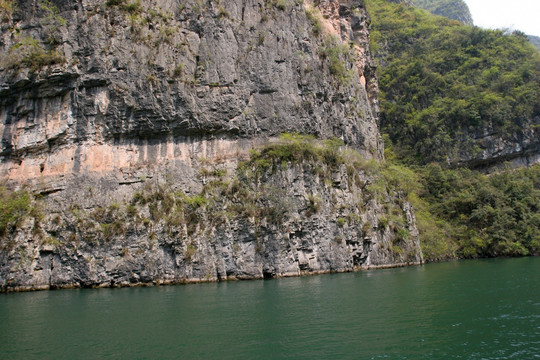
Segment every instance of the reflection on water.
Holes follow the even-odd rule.
[[[540,258],[524,258],[454,262],[414,267],[274,280],[219,283],[166,287],[122,289],[69,290],[0,295],[0,359],[147,358],[230,358],[276,358],[427,359],[436,358],[475,359],[540,358]]]

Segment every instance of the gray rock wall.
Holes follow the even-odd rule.
[[[221,2],[209,1],[145,1],[129,7],[129,1],[84,0],[75,2],[55,1],[51,11],[33,1],[21,1],[10,22],[4,26],[0,44],[4,53],[0,62],[0,130],[2,137],[0,152],[0,175],[12,179],[73,174],[100,169],[99,159],[90,159],[96,152],[95,145],[114,145],[131,151],[144,148],[147,142],[162,143],[186,138],[206,139],[218,136],[230,139],[269,137],[287,131],[313,134],[322,137],[338,136],[367,155],[381,158],[382,148],[365,85],[373,82],[373,73],[369,61],[356,62],[355,55],[367,58],[366,19],[365,9],[336,1],[320,2],[328,9],[323,18],[320,10],[305,2],[289,0],[285,1],[241,0]],[[118,168],[130,167],[144,159],[102,159]],[[315,21],[306,17],[314,9]],[[314,21],[319,23],[321,30],[315,29]]]
[[[280,164],[255,176],[217,178],[213,175],[199,176],[204,184],[199,193],[177,195],[180,187],[172,174],[127,185],[120,193],[114,183],[96,183],[82,178],[77,186],[86,189],[77,193],[76,203],[72,201],[65,191],[76,191],[74,187],[48,195],[44,218],[27,217],[18,229],[3,239],[3,248],[0,254],[0,288],[5,291],[79,287],[125,286],[277,277],[348,271],[370,268],[419,264],[422,260],[414,214],[409,204],[396,192],[376,184],[380,179],[370,173],[366,163],[353,171],[349,165],[329,166],[319,162],[305,162],[298,164]],[[206,174],[214,174],[218,168],[224,173],[230,164],[222,163],[212,167]],[[256,173],[256,166],[249,166],[247,172]]]
[[[383,147],[377,127],[377,82],[368,47],[369,19],[361,2],[323,0],[319,2],[251,0],[211,1],[37,1],[20,0],[11,13],[2,15],[0,69],[0,178],[13,190],[22,186],[40,198],[31,205],[42,209],[24,217],[1,237],[0,284],[3,291],[78,286],[118,286],[283,276],[419,263],[422,259],[413,211],[396,190],[366,190],[381,176],[344,165],[331,167],[326,162],[286,164],[256,178],[243,178],[237,171],[252,149],[257,149],[284,132],[298,132],[323,138],[338,137],[364,161],[383,159]],[[220,181],[218,197],[208,186]],[[215,179],[212,171],[228,176]]]

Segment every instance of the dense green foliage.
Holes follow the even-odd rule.
[[[450,19],[457,20],[465,24],[469,25],[473,24],[472,16],[468,7],[466,3],[462,0],[413,0],[413,4],[434,14],[446,17]]]
[[[540,53],[530,44],[522,33],[507,34],[498,30],[483,30],[441,17],[434,16],[422,10],[380,0],[370,0],[367,4],[373,23],[372,40],[373,50],[378,51],[381,64],[379,71],[381,94],[381,119],[382,131],[388,133],[395,144],[397,156],[411,163],[454,162],[461,157],[472,157],[481,150],[474,138],[487,133],[503,138],[519,137],[523,129],[540,125]]]
[[[429,211],[436,220],[432,225],[439,227],[433,234],[426,228],[423,237],[424,243],[427,247],[426,256],[438,257],[455,248],[459,257],[508,256],[519,256],[540,253],[540,166],[515,170],[508,170],[488,176],[467,169],[451,170],[443,170],[439,165],[431,164],[419,170],[421,180],[424,186],[421,197]],[[442,249],[434,242],[433,236],[440,236],[441,232],[445,234],[446,243]]]
[[[540,254],[540,165],[516,170],[509,169],[489,176],[469,169],[443,169],[436,163],[411,169],[388,161],[380,170],[386,181],[387,186],[393,186],[395,190],[404,192],[415,209],[423,253],[426,260],[431,261],[458,257],[465,258],[507,256],[517,256]]]

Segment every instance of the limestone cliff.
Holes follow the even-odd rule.
[[[374,119],[360,81],[370,64],[353,69],[352,55],[366,48],[365,38],[355,35],[365,29],[365,13],[331,2],[322,2],[319,6],[328,8],[334,17],[326,20],[307,4],[290,1],[274,2],[270,1],[188,2],[165,1],[145,2],[99,1],[57,2],[58,13],[46,9],[42,2],[26,1],[19,3],[3,33],[2,110],[2,173],[11,179],[92,171],[104,171],[130,166],[142,161],[157,163],[177,157],[164,149],[156,153],[142,154],[152,143],[169,144],[171,152],[175,144],[212,138],[234,139],[276,135],[285,131],[309,133],[323,137],[337,136],[361,150],[378,156],[380,149]],[[316,36],[313,21],[323,25],[320,36]],[[311,11],[312,22],[307,18],[306,11]],[[18,56],[18,64],[9,63]]]
[[[3,290],[79,286],[99,286],[277,276],[422,262],[414,216],[398,190],[373,190],[378,176],[344,161],[332,166],[324,156],[316,161],[281,159],[280,166],[263,169],[247,154],[287,131],[341,139],[340,153],[352,150],[365,161],[382,159],[382,145],[377,127],[377,85],[368,47],[368,17],[362,5],[351,1],[236,0],[226,1],[128,1],[122,0],[36,1],[22,0],[2,9],[0,75],[0,176],[9,188],[25,187],[40,198],[33,205],[44,208],[7,225],[2,236],[0,283]],[[209,196],[209,176],[223,175],[218,196]],[[239,161],[248,159],[257,177],[241,175]],[[247,189],[243,199],[234,196],[233,186]],[[388,221],[390,211],[400,220]]]

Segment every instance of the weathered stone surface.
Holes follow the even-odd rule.
[[[451,165],[465,166],[473,168],[483,168],[491,171],[495,170],[499,167],[514,166],[512,167],[530,166],[540,162],[540,139],[537,128],[534,124],[539,122],[538,117],[523,125],[519,131],[507,135],[503,137],[497,132],[485,129],[467,135],[472,138],[463,138],[463,146],[458,156],[459,161]]]
[[[266,175],[265,184],[278,190],[271,199],[260,198],[257,203],[262,209],[277,198],[285,200],[285,215],[277,225],[266,218],[235,217],[215,223],[206,211],[195,227],[165,224],[165,219],[142,220],[152,217],[147,207],[140,217],[123,218],[125,231],[107,236],[108,219],[99,230],[85,218],[101,208],[119,203],[124,210],[136,194],[150,184],[167,184],[171,190],[197,195],[207,180],[199,174],[207,164],[218,164],[232,174],[250,150],[284,132],[309,133],[321,138],[337,137],[369,159],[382,160],[383,148],[377,128],[377,83],[368,45],[369,19],[361,2],[324,0],[315,5],[308,1],[231,0],[218,2],[160,0],[132,2],[91,0],[40,2],[20,0],[17,9],[2,23],[0,67],[0,177],[11,186],[28,185],[32,192],[42,194],[46,215],[38,226],[29,219],[11,238],[0,254],[0,285],[4,291],[79,286],[114,286],[271,277],[417,263],[422,261],[413,211],[395,194],[384,193],[382,200],[366,197],[364,188],[371,178],[358,173],[359,184],[343,169],[326,185],[311,168],[299,165]],[[406,219],[408,238],[399,240],[394,228],[381,222],[392,203]],[[306,212],[306,199],[313,195],[321,197],[321,209],[316,213]],[[21,49],[39,57],[28,57]],[[77,222],[89,223],[87,230]],[[36,227],[45,231],[37,236]]]
[[[122,231],[108,236],[105,228],[97,229],[89,222],[82,226],[78,224],[96,216],[96,207],[85,209],[95,203],[108,204],[114,203],[135,191],[118,192],[117,187],[102,183],[96,191],[89,189],[74,201],[79,207],[75,210],[66,208],[66,196],[64,192],[50,194],[44,228],[47,234],[54,234],[55,244],[51,245],[32,236],[34,225],[29,219],[19,232],[12,246],[4,249],[0,257],[0,287],[4,290],[39,289],[50,287],[131,286],[135,285],[279,277],[328,272],[352,271],[367,268],[418,264],[422,261],[414,215],[410,206],[395,194],[373,194],[365,185],[377,180],[361,171],[349,176],[344,165],[332,176],[332,182],[324,181],[315,173],[317,166],[304,163],[264,174],[257,182],[241,182],[242,187],[253,187],[253,194],[262,194],[254,204],[259,209],[272,210],[263,215],[227,215],[236,203],[224,202],[202,208],[197,223],[171,223],[172,219],[142,220],[153,218],[145,208],[138,208],[138,215],[120,217],[110,222],[103,218],[101,227],[122,221]],[[126,185],[140,191],[145,187],[166,180],[162,178]],[[68,185],[68,191],[77,186],[92,186],[93,182],[82,178],[80,183]],[[164,196],[175,190],[162,183],[168,189]],[[397,221],[388,221],[391,212]],[[399,238],[399,229],[408,236]],[[316,198],[317,205],[309,202]]]
[[[367,29],[365,9],[354,9],[337,1],[321,2],[328,10],[324,34],[314,35],[313,24],[306,16],[307,3],[288,1],[285,9],[281,9],[264,0],[228,1],[218,6],[213,2],[181,2],[162,0],[150,3],[143,2],[140,11],[128,11],[96,0],[77,2],[58,1],[59,14],[67,20],[65,27],[58,24],[57,36],[62,37],[55,49],[65,57],[65,63],[30,69],[5,69],[1,72],[0,130],[2,137],[0,175],[13,179],[101,170],[98,159],[85,163],[98,144],[142,149],[146,143],[161,143],[171,139],[190,137],[196,139],[224,136],[231,139],[273,136],[286,131],[314,134],[321,137],[337,136],[370,156],[381,157],[381,147],[374,114],[367,99],[366,83],[373,87],[374,75],[367,59]],[[28,37],[44,40],[43,11],[32,2],[23,1],[12,26],[22,33],[16,36],[9,30],[2,33],[3,60],[13,55],[10,51]],[[332,36],[359,54],[358,61],[339,57],[349,78],[341,81],[329,68],[331,64],[325,51]],[[140,157],[135,159],[106,159],[114,167],[129,167],[141,162]]]

